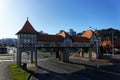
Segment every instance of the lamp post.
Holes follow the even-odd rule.
[[[96,54],[96,58],[97,60],[99,52],[98,45],[99,47],[98,40],[98,36],[96,34],[96,41],[95,39],[96,43],[96,50],[97,50]],[[99,69],[99,63],[96,61],[96,68]],[[96,31],[97,33],[97,28],[95,29],[91,27],[88,27]]]
[[[98,58],[99,49],[98,48],[99,44],[98,43],[98,36],[96,34],[96,41],[95,39],[96,43],[96,52],[97,50],[96,54],[96,58]],[[91,27],[88,27],[96,31],[97,33],[97,28],[95,29]]]
[[[114,56],[114,42],[113,35],[113,31],[112,33],[112,56]]]

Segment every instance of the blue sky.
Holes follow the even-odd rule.
[[[59,30],[63,30],[67,31],[71,28],[75,30],[77,32],[81,32],[86,30],[89,29],[90,26],[94,28],[101,29],[111,28],[110,27],[117,29],[120,29],[120,0],[0,0],[0,38],[8,38],[13,37],[11,38],[16,38],[15,32],[16,33],[21,29],[25,22],[28,16],[29,18],[29,20],[33,26],[37,31],[41,31],[42,30],[50,34],[55,34],[59,32]]]

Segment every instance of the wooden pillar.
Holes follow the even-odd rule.
[[[35,66],[37,66],[37,49],[35,49]]]
[[[69,62],[69,50],[67,49],[63,49],[63,51],[61,53],[61,61],[65,62]]]
[[[31,63],[33,63],[33,51],[31,51]]]
[[[56,50],[56,58],[59,58],[59,50]]]
[[[61,57],[62,51],[60,50],[58,50],[59,56],[59,61],[61,61]]]
[[[22,54],[20,50],[18,50],[17,55],[17,62],[18,66],[21,66],[21,56]]]
[[[60,59],[59,60],[60,62],[61,58],[61,53],[60,49],[57,49],[56,52],[56,58]]]
[[[84,49],[83,48],[81,49],[82,57],[84,57]]]
[[[18,65],[19,61],[18,63],[19,59],[18,57],[20,57],[18,55],[19,53],[19,49],[17,47],[17,56],[16,54],[17,62]]]
[[[92,56],[92,49],[91,46],[88,50],[90,51],[88,51],[89,53],[89,60],[91,60]]]

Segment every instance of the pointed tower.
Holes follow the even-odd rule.
[[[33,43],[35,43],[37,39],[37,32],[33,27],[28,20],[28,18],[21,30],[18,32],[16,34],[18,38],[18,47],[33,47],[34,46]],[[24,43],[24,45],[20,44],[23,43]],[[25,44],[26,44],[26,45],[25,46]]]
[[[31,52],[31,63],[33,63],[33,51],[35,54],[35,65],[37,65],[37,51],[36,47],[37,39],[37,33],[38,33],[33,27],[28,20],[28,17],[24,25],[20,31],[16,33],[17,37],[17,63],[20,67],[21,65],[21,63],[22,59],[21,61],[22,57],[21,59],[22,53],[22,52],[26,52],[27,51]]]
[[[37,32],[33,27],[28,20],[28,18],[24,25],[20,31],[16,33],[17,35],[20,34],[37,34]]]

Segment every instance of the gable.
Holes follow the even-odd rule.
[[[92,30],[88,30],[86,31],[80,36],[88,38],[89,39],[92,37],[93,33],[93,31]]]
[[[64,43],[72,43],[72,38],[68,36],[69,37],[64,38]]]

